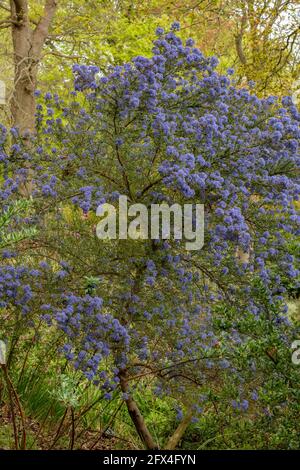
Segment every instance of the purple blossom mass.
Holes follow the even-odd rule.
[[[0,163],[6,170],[1,184],[0,199],[3,208],[19,197],[30,178],[32,205],[26,223],[38,229],[37,239],[24,243],[13,258],[3,252],[0,270],[1,309],[11,308],[36,323],[41,320],[64,335],[60,351],[75,368],[102,390],[108,400],[118,393],[130,408],[133,394],[144,386],[136,378],[146,373],[155,379],[155,394],[176,400],[176,419],[182,419],[182,409],[187,403],[200,411],[194,417],[195,422],[212,404],[228,409],[231,414],[251,412],[251,406],[269,406],[260,402],[265,379],[286,383],[284,359],[268,357],[270,348],[282,351],[281,357],[288,361],[290,344],[296,330],[286,314],[285,295],[288,285],[299,286],[299,256],[295,242],[299,236],[299,159],[300,114],[291,101],[260,98],[246,89],[236,87],[230,79],[231,68],[225,76],[217,72],[218,59],[204,56],[190,39],[184,44],[176,34],[180,24],[174,23],[170,32],[158,27],[151,58],[139,56],[121,66],[112,67],[100,79],[97,66],[74,65],[75,91],[67,102],[47,92],[36,110],[37,134],[32,136],[30,146],[24,146],[19,138],[10,146],[6,129],[0,128]],[[129,201],[149,206],[153,203],[202,203],[205,208],[205,244],[200,251],[186,251],[184,240],[99,240],[95,235],[96,209],[103,202],[114,203],[119,194],[127,196]],[[24,220],[13,221],[13,227]]]

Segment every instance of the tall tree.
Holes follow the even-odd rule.
[[[174,19],[182,24],[182,34],[192,36],[203,53],[217,55],[220,60],[220,70],[224,71],[230,66],[236,70],[236,78],[241,84],[253,80],[256,84],[256,91],[261,95],[272,93],[282,95],[293,93],[293,85],[296,81],[299,69],[299,25],[296,18],[299,13],[299,0],[278,0],[270,2],[263,0],[203,0],[199,2],[192,0],[150,0],[146,2],[127,0],[112,2],[108,0],[67,0],[63,2],[27,0],[11,1],[12,9],[8,2],[0,1],[0,29],[6,28],[8,32],[11,26],[15,36],[30,36],[29,42],[18,41],[25,57],[32,42],[36,51],[34,58],[30,52],[30,58],[23,61],[22,54],[17,58],[18,51],[11,49],[10,39],[4,30],[1,36],[0,69],[6,82],[10,103],[11,89],[9,77],[13,75],[10,63],[21,63],[17,67],[15,83],[20,88],[20,92],[14,91],[12,109],[15,122],[24,119],[22,108],[31,110],[31,127],[33,114],[34,98],[31,91],[26,95],[25,89],[32,90],[33,78],[28,79],[28,61],[32,62],[32,72],[36,81],[37,64],[41,64],[38,80],[38,87],[42,90],[61,90],[72,83],[72,63],[97,64],[104,74],[108,64],[120,64],[137,55],[150,56],[154,31],[157,26],[168,27]],[[24,19],[20,28],[15,3],[24,5],[28,8],[21,10]],[[48,34],[44,29],[42,41],[34,41],[39,35],[38,26],[41,22],[47,24]],[[24,75],[24,83],[19,82],[18,76]],[[10,53],[14,59],[8,62],[7,57]],[[21,103],[26,97],[30,103]],[[53,18],[56,2],[58,4]]]
[[[238,61],[237,65],[240,75],[256,82],[256,88],[261,94],[276,93],[288,89],[292,82],[296,79],[299,72],[300,29],[299,20],[299,0],[277,0],[270,2],[259,0],[242,0],[239,2],[227,3],[228,13],[234,16],[234,32],[236,50]]]
[[[13,124],[20,129],[21,134],[28,130],[33,132],[35,125],[35,102],[34,91],[36,87],[38,67],[40,62],[42,49],[45,43],[49,30],[50,25],[55,13],[57,6],[57,0],[45,0],[43,13],[38,21],[32,21],[29,17],[29,4],[28,0],[10,0],[9,7],[3,6],[1,7],[9,12],[9,16],[2,23],[2,27],[11,27],[13,49],[14,71],[14,87],[13,96],[11,102],[11,111]]]

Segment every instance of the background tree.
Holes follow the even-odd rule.
[[[56,0],[45,0],[45,2],[43,14],[38,21],[31,21],[29,14],[29,4],[27,0],[11,0],[9,6],[1,5],[0,7],[9,13],[8,17],[2,21],[2,27],[11,27],[13,52],[14,74],[14,83],[13,96],[11,102],[11,112],[14,125],[19,128],[22,134],[27,130],[32,132],[35,128],[35,103],[34,92],[37,86],[37,73],[43,47],[49,31],[49,27],[53,18],[57,4]]]
[[[31,34],[33,40],[34,30],[41,19],[49,18],[50,31],[44,31],[43,48],[36,46],[40,50],[35,52],[41,65],[38,82],[38,87],[42,89],[65,90],[70,88],[72,83],[71,64],[75,62],[83,64],[97,64],[104,74],[109,64],[120,64],[137,55],[150,56],[154,29],[158,26],[166,27],[176,18],[182,25],[182,34],[194,36],[197,45],[206,54],[216,54],[220,60],[220,71],[233,66],[236,70],[236,78],[243,87],[251,80],[256,81],[256,90],[262,95],[270,92],[281,95],[290,93],[299,73],[299,27],[298,22],[299,6],[296,0],[268,2],[262,0],[233,2],[217,0],[204,0],[200,2],[175,0],[140,2],[123,0],[118,2],[88,0],[84,2],[77,0],[57,3],[55,17],[53,6],[44,12],[41,2],[30,1],[29,5],[27,26],[20,29],[13,22],[10,4],[2,2],[0,6],[2,35],[1,41],[3,58],[0,67],[3,71],[2,77],[6,82],[9,97],[13,92],[13,73],[13,65],[15,57],[7,29],[13,26],[16,37],[26,30]],[[22,61],[23,73],[26,79],[26,65]],[[22,99],[27,95],[20,91]],[[32,93],[30,99],[33,103]]]
[[[257,90],[262,94],[271,92],[280,93],[283,89],[288,90],[299,73],[300,34],[299,19],[299,1],[285,1],[281,0],[270,2],[249,0],[229,5],[228,15],[232,11],[235,17],[235,41],[236,51],[240,64],[238,68],[242,76],[255,81]]]

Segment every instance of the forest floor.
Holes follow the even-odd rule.
[[[63,450],[70,449],[93,450],[110,450],[115,449],[120,439],[108,434],[101,435],[101,430],[97,431],[88,429],[78,429],[73,436],[65,433],[63,426],[58,433],[58,428],[54,429],[47,429],[35,420],[29,417],[25,418],[26,436],[26,449],[30,450]],[[14,449],[14,438],[11,412],[6,405],[0,408],[0,450],[7,450]],[[123,448],[130,449],[129,442],[124,443]],[[18,430],[21,442],[21,432],[19,420],[18,421]]]

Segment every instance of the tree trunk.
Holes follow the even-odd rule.
[[[143,417],[136,403],[132,397],[128,393],[129,389],[127,373],[126,371],[121,371],[119,375],[120,381],[120,385],[121,389],[124,394],[128,395],[128,398],[125,400],[129,414],[132,420],[137,432],[145,446],[149,450],[158,449],[158,446],[153,439],[146,425]]]
[[[173,450],[175,449],[182,438],[193,417],[193,413],[191,409],[178,426],[173,434],[169,439],[165,447],[166,450]]]
[[[48,34],[49,28],[57,6],[57,0],[45,0],[44,15],[32,30],[28,14],[28,0],[10,0],[12,27],[12,38],[14,53],[14,64],[15,68],[14,85],[14,92],[11,104],[11,110],[13,125],[19,129],[22,136],[27,132],[34,132],[35,128],[35,101],[34,92],[36,88],[38,67],[41,56],[42,49]]]

